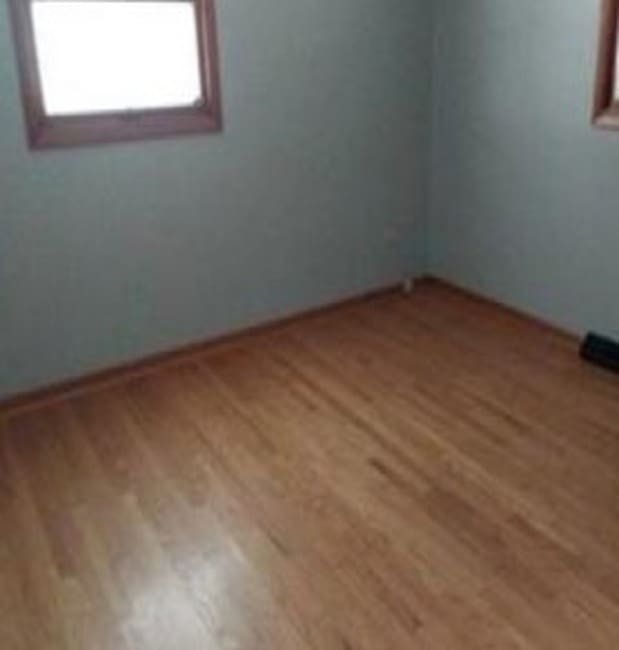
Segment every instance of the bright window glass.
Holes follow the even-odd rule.
[[[35,1],[31,6],[45,111],[49,115],[67,115],[99,112],[163,108],[193,105],[201,99],[200,68],[195,9],[193,2],[70,1]]]

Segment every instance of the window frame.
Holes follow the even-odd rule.
[[[164,0],[170,2],[190,1],[195,7],[198,38],[201,90],[201,102],[192,106],[85,113],[73,115],[48,115],[45,111],[32,16],[30,5],[36,0],[9,0],[25,121],[27,139],[30,149],[42,149],[150,139],[192,134],[221,132],[222,128],[221,101],[218,48],[215,9],[215,0]],[[153,0],[103,0],[107,2],[140,2]],[[85,3],[93,0],[70,0]]]
[[[593,125],[599,128],[619,130],[619,98],[615,98],[616,84],[616,74],[619,63],[618,49],[619,41],[619,0],[601,0],[601,11],[598,50],[597,68],[595,80],[595,87],[592,120]]]

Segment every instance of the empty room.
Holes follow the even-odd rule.
[[[0,0],[0,650],[618,650],[619,646],[619,0]]]

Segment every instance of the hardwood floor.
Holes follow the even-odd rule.
[[[163,371],[7,419],[0,434],[0,649],[5,650],[424,650],[616,650],[619,646],[619,378],[580,363],[573,341],[494,307],[475,301],[438,284],[427,284],[406,297],[395,294],[352,305],[255,336]]]

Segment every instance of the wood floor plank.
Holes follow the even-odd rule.
[[[571,339],[435,283],[421,286],[409,296],[387,295],[292,323],[152,373],[12,417],[0,426],[0,648],[10,650],[198,650],[615,650],[619,645],[619,379],[581,363]]]

